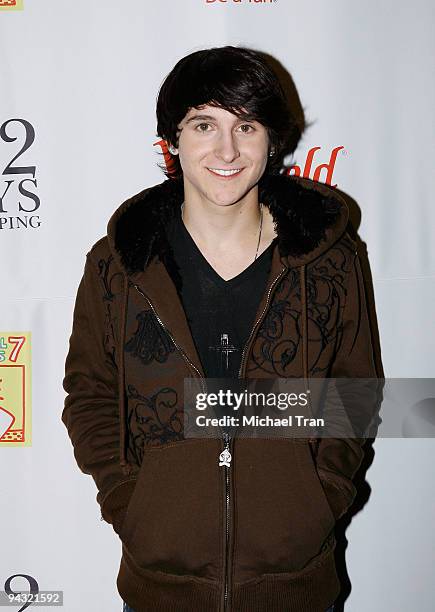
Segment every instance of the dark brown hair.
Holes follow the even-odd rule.
[[[163,82],[158,95],[156,108],[157,122],[157,135],[173,146],[178,147],[178,126],[190,109],[206,105],[221,107],[244,120],[255,120],[261,123],[268,131],[270,147],[275,153],[268,158],[265,173],[276,174],[280,172],[284,156],[294,152],[301,136],[301,132],[290,110],[282,87],[276,74],[261,53],[249,48],[230,46],[195,51],[179,60]],[[159,165],[167,177],[181,178],[183,174],[178,155],[172,155],[172,170],[168,171],[165,165]]]

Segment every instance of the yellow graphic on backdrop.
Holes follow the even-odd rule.
[[[23,10],[23,0],[0,0],[0,11],[15,10]]]
[[[31,446],[31,332],[0,332],[0,447],[11,446]]]

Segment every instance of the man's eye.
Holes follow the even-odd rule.
[[[244,133],[248,133],[251,131],[255,131],[255,129],[252,125],[248,124],[243,124],[239,127]],[[208,129],[201,129],[205,126],[206,128],[211,126],[211,124],[207,123],[199,123],[195,128],[196,130],[204,132],[209,131]]]

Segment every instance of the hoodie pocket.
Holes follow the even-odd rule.
[[[137,566],[143,569],[156,570],[171,574],[186,575],[217,579],[221,571],[222,482],[217,460],[221,449],[218,440],[188,439],[158,447],[149,448],[145,452],[135,488],[131,497],[120,533],[120,537]]]
[[[258,439],[236,439],[234,451],[234,577],[236,582],[243,582],[257,577],[262,574],[299,571],[321,554],[322,548],[335,525],[335,520],[318,477],[308,441],[288,439]]]
[[[329,516],[330,522],[335,523],[335,518],[333,512],[329,503],[321,480],[318,474],[316,463],[313,456],[310,443],[305,439],[293,439],[293,443],[297,446],[296,456],[297,455],[301,471],[304,476],[303,481],[307,491],[312,498],[317,508],[319,508],[319,515],[323,513]]]

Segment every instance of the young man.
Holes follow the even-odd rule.
[[[107,234],[90,249],[77,295],[64,383],[67,394],[62,418],[70,435],[79,467],[95,479],[103,519],[111,523],[122,542],[122,557],[117,583],[126,610],[210,612],[326,612],[341,591],[334,564],[335,524],[352,503],[356,492],[352,480],[363,458],[362,439],[185,438],[183,431],[184,378],[247,378],[376,377],[361,273],[355,244],[346,231],[348,213],[346,205],[328,186],[278,174],[284,155],[296,149],[297,129],[276,76],[261,56],[250,49],[227,47],[198,51],[180,60],[162,84],[157,105],[157,133],[168,143],[172,164],[166,180],[128,199],[111,215]]]

